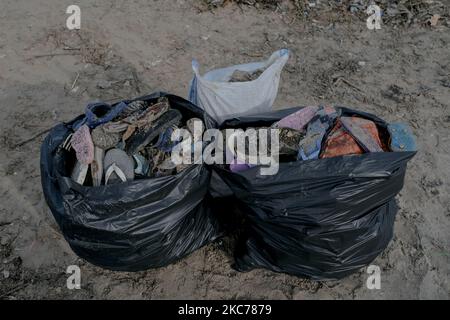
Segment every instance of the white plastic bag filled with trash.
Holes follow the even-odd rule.
[[[191,82],[189,93],[189,100],[196,105],[203,109],[219,123],[229,118],[247,115],[254,115],[271,111],[274,102],[277,95],[281,72],[289,57],[289,51],[286,49],[282,49],[273,53],[268,60],[261,62],[256,62],[232,66],[207,72],[202,76],[199,72],[199,63],[195,60],[192,61],[192,66],[194,73],[194,77]]]

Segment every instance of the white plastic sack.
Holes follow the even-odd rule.
[[[220,123],[229,118],[246,115],[253,115],[272,111],[272,106],[277,95],[281,72],[289,57],[289,51],[286,49],[282,49],[273,53],[267,61],[237,65],[210,71],[201,76],[199,72],[199,63],[195,60],[192,61],[192,66],[194,73],[189,92],[189,100],[196,105],[203,109],[212,117]],[[238,82],[229,82],[233,72],[237,70],[251,72],[259,69],[264,69],[264,72],[256,79],[252,81]]]

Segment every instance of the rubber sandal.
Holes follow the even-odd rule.
[[[88,104],[85,111],[86,119],[86,123],[90,128],[94,128],[100,125],[111,121],[121,113],[127,106],[127,103],[121,102],[113,106],[105,103],[96,103]]]
[[[138,128],[147,126],[160,117],[164,113],[169,110],[170,106],[168,99],[164,97],[158,99],[158,102],[143,110],[135,108],[137,110],[128,116],[117,121],[108,123],[105,126],[105,131],[110,132],[122,133],[122,141],[126,141],[136,130]]]
[[[143,156],[139,154],[134,154],[133,157],[135,163],[134,172],[137,175],[142,176],[146,176],[150,168],[149,161]]]
[[[182,117],[181,113],[175,109],[170,109],[159,117],[156,121],[150,123],[146,126],[141,127],[136,130],[127,141],[125,151],[130,155],[137,153],[147,146],[151,142],[156,138],[163,132],[174,125],[178,125]]]
[[[89,127],[87,125],[83,125],[79,128],[73,134],[71,140],[71,147],[75,150],[78,161],[82,164],[87,165],[91,163],[94,159],[94,145],[90,133]]]
[[[105,185],[112,184],[134,180],[134,160],[123,151],[119,149],[111,149],[105,154],[104,161],[104,165]]]
[[[340,120],[343,126],[363,149],[364,151],[369,152],[384,152],[381,146],[381,142],[379,137],[378,130],[374,122],[369,120],[358,117],[341,117]]]
[[[300,141],[305,137],[305,133],[294,129],[288,128],[279,128],[279,155],[295,155],[298,153]]]
[[[76,182],[81,185],[83,185],[87,176],[88,168],[89,170],[89,165],[87,164],[82,164],[81,162],[77,161],[76,161],[75,165],[72,171],[71,176],[72,180]]]
[[[127,180],[125,173],[114,163],[113,164],[109,166],[105,173],[105,185],[108,185],[109,180],[112,174],[115,174],[122,182],[126,182]],[[113,180],[116,181],[116,179]]]
[[[172,162],[171,163],[171,158],[169,154],[154,148],[151,148],[149,154],[151,158],[152,164],[152,168],[151,177],[159,177],[168,176],[173,174],[176,168]]]
[[[171,156],[167,157],[156,167],[160,170],[172,170],[176,168],[176,164],[173,163],[170,157]]]
[[[317,107],[307,106],[298,111],[287,116],[283,118],[277,122],[272,125],[273,128],[288,128],[300,131],[304,131],[307,124],[309,123],[316,113],[318,109]]]
[[[193,139],[191,140],[194,142],[196,142],[202,140],[203,132],[204,132],[204,128],[202,120],[198,118],[192,118],[188,120],[187,119],[186,126],[188,130],[191,134]],[[195,132],[195,129],[200,126],[200,131],[196,130],[199,132]]]
[[[148,104],[144,101],[137,100],[130,103],[126,106],[120,115],[119,119],[121,118],[125,118],[131,115],[136,113],[141,112],[148,107]]]
[[[153,146],[154,147],[164,152],[171,152],[174,147],[180,142],[181,142],[181,138],[176,141],[172,141],[172,135],[174,131],[174,130],[178,128],[176,126],[172,126],[160,134],[157,141]]]
[[[112,121],[116,117],[124,110],[127,105],[124,101],[116,104],[112,106],[106,103],[100,102],[96,103],[92,103],[88,104],[85,110],[85,117],[72,125],[75,131],[81,126],[86,124],[89,128],[93,129],[99,125]]]
[[[105,128],[106,125],[101,125],[93,129],[91,134],[94,145],[105,150],[107,150],[113,148],[119,143],[121,139],[121,135],[120,133],[112,132],[107,131]]]
[[[103,163],[105,154],[105,150],[102,148],[95,146],[94,149],[94,160],[91,164],[91,177],[92,175],[93,186],[100,186],[102,181],[103,173]]]
[[[321,154],[320,158],[329,158],[347,155],[356,154],[360,154],[364,153],[364,151],[342,125],[339,119],[336,124],[328,136],[325,142],[323,150]]]
[[[70,133],[66,138],[62,145],[60,146],[64,149],[68,151],[70,151],[72,148],[71,141],[73,134],[74,133]]]
[[[307,160],[314,159],[318,159],[321,149],[322,141],[328,129],[333,125],[335,120],[338,116],[338,112],[332,107],[324,107],[320,106],[315,115],[307,126],[307,130],[305,138],[301,140],[298,153],[298,159]]]
[[[410,127],[406,124],[402,123],[392,123],[388,125],[388,131],[390,135],[390,149],[394,152],[417,151],[417,147],[415,138]]]

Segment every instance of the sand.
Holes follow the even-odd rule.
[[[381,30],[370,31],[364,20],[344,12],[341,18],[322,16],[320,20],[294,18],[286,1],[276,10],[227,3],[224,7],[208,8],[201,0],[171,1],[106,1],[101,4],[88,1],[78,1],[82,11],[81,31],[68,31],[65,26],[67,1],[47,0],[3,0],[0,15],[0,147],[0,195],[0,299],[157,299],[180,298],[203,299],[257,298],[268,299],[450,299],[450,207],[449,186],[450,140],[450,33],[442,18],[435,27],[416,23],[409,26],[382,25]],[[64,240],[44,200],[40,183],[39,148],[47,130],[59,122],[69,120],[83,112],[85,105],[92,100],[113,100],[163,90],[185,97],[192,74],[191,58],[199,59],[203,70],[264,59],[274,51],[283,47],[290,48],[292,54],[283,72],[276,108],[302,105],[336,104],[371,112],[389,121],[405,121],[412,127],[418,138],[419,152],[409,164],[404,187],[397,198],[399,209],[395,225],[395,236],[389,246],[373,263],[381,268],[381,290],[369,290],[366,285],[368,276],[366,269],[339,281],[316,282],[260,269],[245,273],[235,272],[231,266],[233,261],[227,238],[209,245],[178,262],[163,268],[134,273],[113,272],[96,267],[77,257]],[[81,290],[68,290],[66,268],[74,264],[81,267]]]

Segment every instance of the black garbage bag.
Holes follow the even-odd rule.
[[[95,187],[82,186],[71,180],[68,170],[70,159],[68,152],[59,147],[71,131],[71,127],[81,116],[68,123],[60,124],[53,128],[43,143],[41,149],[41,175],[43,191],[47,202],[64,236],[76,254],[95,265],[115,270],[134,271],[167,265],[185,256],[220,236],[220,227],[210,208],[207,192],[211,174],[210,169],[203,165],[194,165],[175,175],[149,179],[141,179],[119,184]],[[215,127],[215,122],[200,109],[182,98],[164,93],[156,93],[135,99],[155,102],[158,97],[165,96],[169,99],[171,107],[177,109],[182,113],[184,120],[194,117],[203,119],[207,128]]]
[[[381,252],[385,249],[392,237],[395,217],[397,210],[394,197],[402,189],[407,163],[414,156],[415,152],[381,152],[314,160],[281,163],[277,175],[260,175],[258,166],[236,174],[217,165],[213,168],[221,179],[216,179],[212,190],[220,190],[216,194],[226,194],[227,187],[232,190],[238,205],[244,214],[246,221],[235,251],[235,268],[240,271],[247,271],[259,267],[317,280],[326,280],[342,278],[369,264]],[[298,108],[252,117],[233,118],[223,123],[220,127],[235,128],[266,126],[299,109]],[[342,115],[348,116],[355,115],[370,119],[376,123],[381,135],[387,134],[387,123],[373,115],[341,107]]]

